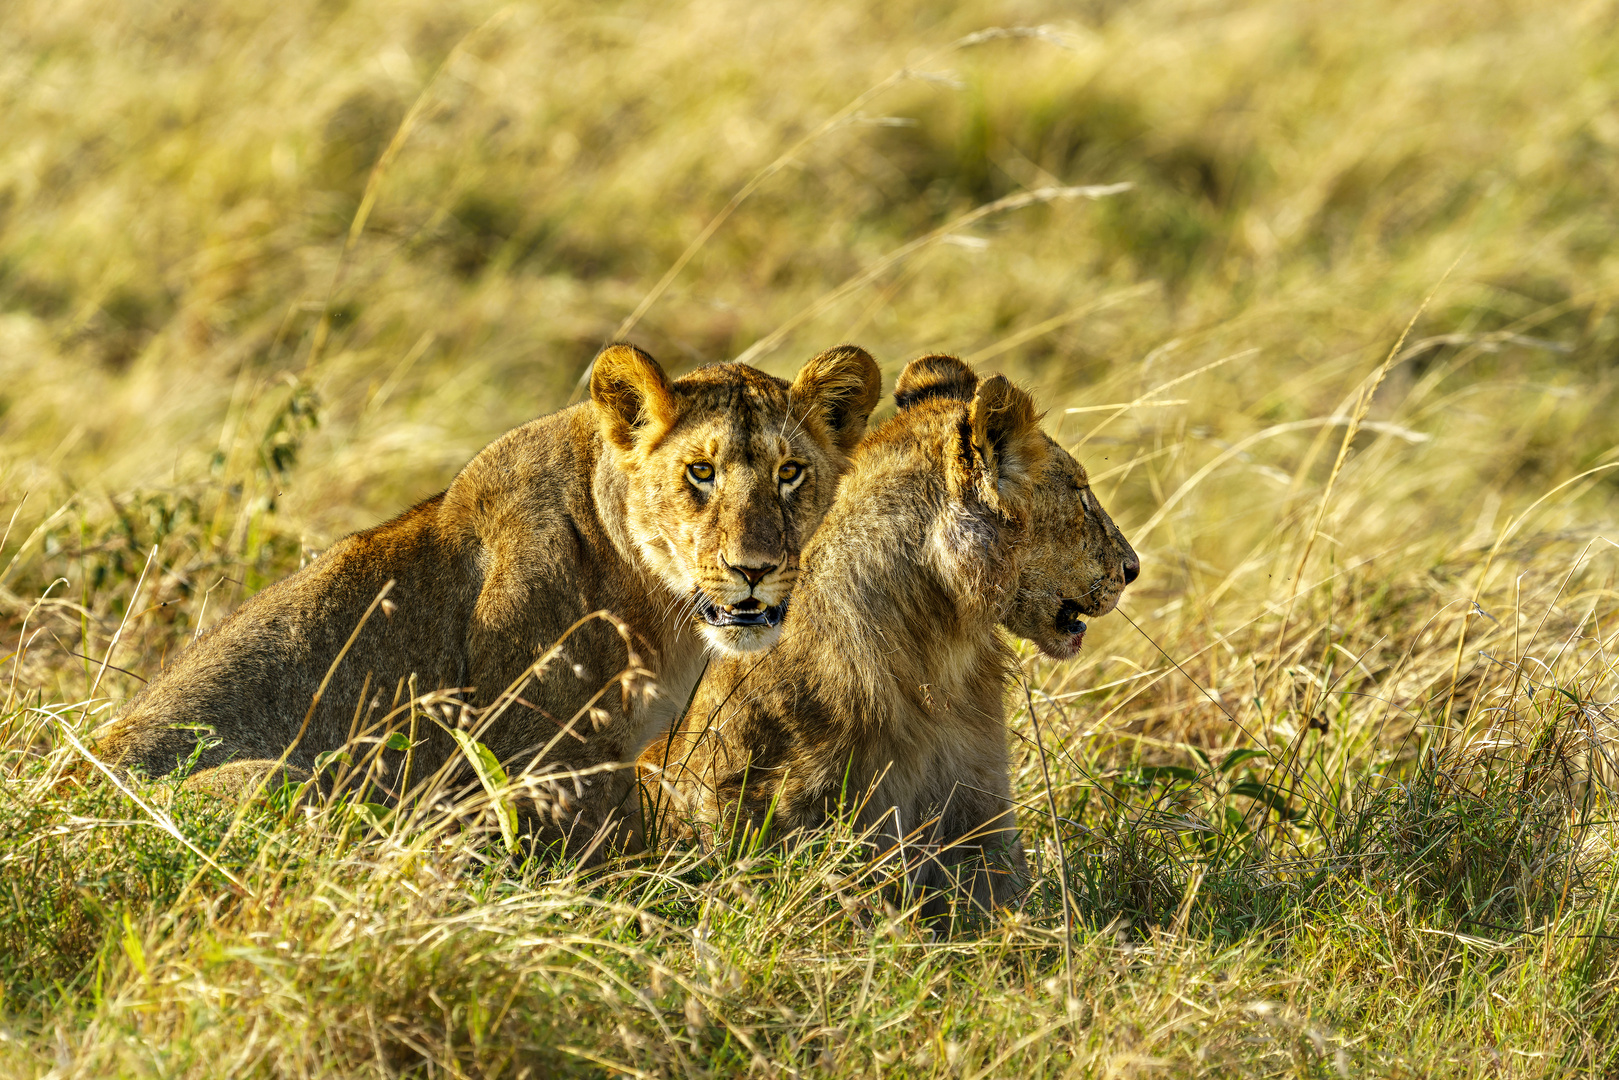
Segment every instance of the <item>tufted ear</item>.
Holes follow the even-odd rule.
[[[856,346],[842,345],[818,354],[805,364],[788,390],[794,413],[808,422],[818,423],[830,443],[843,454],[850,454],[864,435],[868,418],[881,396],[881,371],[870,355]]]
[[[1002,516],[1016,520],[1026,513],[1037,475],[1044,466],[1049,450],[1039,426],[1040,418],[1028,393],[1018,388],[1000,374],[980,383],[969,405],[966,419],[958,433],[958,453],[951,464],[959,475],[959,490],[975,488],[983,502]]]
[[[629,450],[648,434],[660,432],[674,422],[676,410],[674,396],[667,376],[652,357],[631,345],[615,342],[595,357],[591,381],[591,396],[600,417],[604,437],[620,449]]]
[[[963,401],[971,401],[978,385],[978,376],[958,357],[942,354],[919,357],[907,364],[900,376],[895,388],[895,404],[902,410],[926,400],[941,398]]]

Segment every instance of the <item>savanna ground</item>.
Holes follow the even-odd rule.
[[[1619,879],[1610,824],[1614,491],[1619,479],[1619,104],[1619,7],[1612,0],[1044,3],[576,3],[14,0],[0,7],[0,654],[0,1073],[57,1077],[715,1075],[1612,1075],[1619,1071]],[[573,399],[594,349],[623,335],[677,369],[740,356],[782,375],[823,346],[855,340],[895,372],[922,350],[949,350],[1031,386],[1143,557],[1143,576],[1065,667],[1027,657],[1014,703],[1015,789],[1038,878],[1023,910],[938,936],[864,875],[850,837],[727,859],[670,849],[587,876],[504,858],[494,805],[455,821],[170,798],[166,781],[122,791],[87,769],[77,746],[199,629],[336,537],[436,491],[492,436]]]

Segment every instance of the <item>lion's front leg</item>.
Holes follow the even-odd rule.
[[[976,776],[955,786],[940,813],[934,836],[937,853],[933,859],[935,884],[959,900],[969,900],[975,909],[984,912],[1014,904],[1028,885],[1027,864],[1005,773],[989,776]]]

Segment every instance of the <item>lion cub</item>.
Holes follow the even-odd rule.
[[[726,659],[711,666],[679,730],[651,743],[640,759],[648,805],[663,835],[696,835],[707,842],[767,823],[776,834],[817,826],[834,813],[849,813],[878,849],[924,855],[912,880],[930,891],[954,886],[984,909],[1014,895],[1026,871],[1010,795],[1003,692],[1016,662],[996,632],[999,623],[1058,659],[1076,655],[1083,641],[1084,617],[1108,613],[1140,568],[1135,554],[1094,496],[1082,466],[1041,432],[1032,400],[1000,375],[983,382],[954,357],[929,356],[910,363],[895,388],[899,413],[866,437],[826,519],[805,551],[804,569],[782,639],[764,658]],[[937,891],[926,907],[937,914],[948,901]]]
[[[262,591],[202,636],[128,705],[99,741],[99,752],[116,763],[166,775],[196,747],[198,724],[215,735],[188,784],[230,793],[259,782],[283,757],[293,775],[309,776],[320,753],[350,746],[357,758],[403,724],[408,687],[449,694],[461,703],[461,719],[527,789],[524,813],[535,836],[582,850],[598,847],[633,781],[633,762],[649,738],[665,729],[699,676],[705,654],[756,652],[775,641],[795,582],[802,545],[818,525],[882,390],[880,370],[865,351],[846,345],[811,358],[791,384],[742,364],[715,364],[671,381],[651,356],[617,344],[596,357],[588,401],[515,428],[478,453],[443,491],[384,524],[342,539],[308,567]],[[458,755],[456,733],[435,716],[422,725],[415,748],[385,750],[372,770],[373,797],[393,798]]]

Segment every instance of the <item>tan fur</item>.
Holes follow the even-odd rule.
[[[895,389],[901,411],[866,438],[821,529],[804,552],[805,570],[782,641],[763,658],[734,658],[713,664],[679,730],[649,746],[639,762],[660,835],[696,835],[707,844],[769,822],[776,835],[817,826],[833,813],[852,813],[856,828],[873,830],[876,849],[904,854],[921,885],[960,889],[983,908],[1012,897],[1026,871],[1010,796],[1003,696],[1013,662],[995,627],[1000,622],[1052,652],[1077,646],[1074,610],[1103,615],[1140,564],[1091,494],[1079,463],[1040,432],[1030,398],[998,376],[983,383],[953,356],[914,360]],[[947,894],[937,892],[928,909],[940,910]]]
[[[799,552],[822,518],[880,392],[881,373],[866,352],[847,346],[814,357],[791,384],[740,364],[711,365],[671,382],[650,356],[620,344],[596,358],[589,401],[516,428],[480,452],[445,490],[387,523],[342,539],[308,567],[261,592],[203,636],[135,698],[100,740],[100,753],[125,766],[165,775],[194,750],[200,723],[220,741],[202,754],[193,787],[235,791],[265,775],[284,751],[295,774],[308,775],[318,754],[348,746],[358,755],[386,734],[381,726],[414,674],[418,691],[451,691],[451,706],[420,724],[410,780],[425,778],[456,754],[448,726],[468,726],[530,789],[527,815],[541,839],[595,844],[631,782],[625,767],[686,700],[708,651],[744,654],[770,645],[780,625],[710,625],[708,619],[760,619],[786,602],[797,576]],[[383,796],[399,794],[404,753],[386,751],[378,775]],[[338,653],[389,581],[392,590],[334,669]],[[784,462],[801,466],[791,483],[780,482]],[[312,712],[311,703],[329,670],[332,680]],[[707,467],[707,482],[693,479],[693,464]],[[387,725],[402,729],[408,709]],[[535,663],[560,640],[549,663]]]

